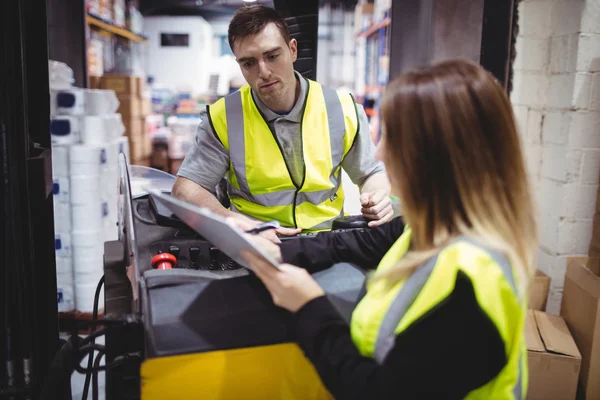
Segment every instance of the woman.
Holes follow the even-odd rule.
[[[285,263],[278,271],[259,258],[246,253],[246,258],[272,295],[275,304],[294,313],[296,340],[315,367],[327,388],[337,399],[418,398],[525,398],[527,383],[526,352],[523,331],[525,321],[527,292],[536,244],[534,213],[512,108],[501,86],[482,67],[466,61],[447,61],[405,74],[389,84],[383,97],[382,114],[383,135],[377,153],[384,162],[392,185],[392,193],[400,199],[407,228],[397,219],[376,230],[349,234],[341,241],[336,234],[319,235],[316,239],[291,241],[278,247],[258,238],[266,249],[284,262],[301,264],[305,270]],[[307,272],[351,256],[356,253],[361,261],[380,258],[379,266],[368,282],[368,291],[355,310],[349,328],[336,312],[324,293]]]

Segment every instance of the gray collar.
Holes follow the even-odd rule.
[[[282,118],[291,122],[301,122],[305,100],[308,89],[308,82],[301,74],[294,70],[297,79],[300,83],[300,92],[297,100],[291,111],[286,115],[279,115],[268,108],[252,90],[252,94],[255,104],[268,123],[278,118]]]

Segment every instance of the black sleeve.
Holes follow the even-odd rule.
[[[389,249],[400,236],[405,228],[402,218],[398,217],[378,227],[362,230],[354,230],[342,232],[322,232],[311,238],[298,238],[284,241],[280,246],[284,262],[302,267],[312,272],[329,267],[335,263],[344,262],[349,262],[365,269],[373,269]]]
[[[381,366],[374,360],[360,355],[351,338],[348,326],[324,296],[310,302],[295,314],[295,329],[296,339],[306,355],[315,366],[324,384],[336,399],[385,399],[389,398],[422,399],[442,398],[447,399],[462,399],[471,391],[483,385],[497,375],[506,363],[505,348],[499,333],[489,318],[480,308],[476,300],[470,279],[465,274],[459,274],[454,291],[440,304],[429,313],[396,337],[395,345]]]

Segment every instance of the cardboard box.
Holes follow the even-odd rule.
[[[125,127],[125,136],[131,138],[138,139],[142,137],[144,133],[144,122],[143,118],[139,117],[122,116],[123,123]]]
[[[354,23],[354,27],[355,33],[359,33],[364,30],[368,28],[372,23],[373,9],[373,3],[364,3],[360,4],[357,4],[355,8]]]
[[[141,115],[145,117],[146,116],[148,116],[152,114],[152,103],[150,99],[141,99]]]
[[[145,148],[144,144],[143,137],[129,137],[130,159],[131,163],[134,164],[141,160],[145,158],[144,154]]]
[[[100,89],[101,81],[102,76],[89,76],[90,88],[93,89]]]
[[[145,132],[143,136],[143,150],[144,158],[150,158],[152,155],[153,149],[153,145],[151,135]]]
[[[551,280],[544,272],[540,270],[536,270],[536,274],[533,280],[530,292],[529,303],[529,309],[545,311],[548,297]]]
[[[145,79],[141,77],[137,77],[137,95],[141,98],[145,97],[144,96],[145,84]]]
[[[151,166],[150,159],[148,158],[144,159],[142,159],[138,160],[132,164],[137,165],[149,167]]]
[[[183,162],[183,159],[171,159],[170,162],[170,173],[174,175],[176,175]]]
[[[529,310],[527,315],[526,332],[526,339],[528,355],[529,382],[527,400],[568,400],[575,399],[577,391],[577,386],[581,365],[581,356],[565,322],[562,317],[548,314],[535,310]]]
[[[561,314],[564,318],[582,355],[582,363],[580,383],[580,389],[588,400],[600,399],[600,276],[599,271],[591,271],[590,266],[594,269],[597,259],[584,257],[568,258],[561,308]]]
[[[593,219],[593,224],[592,237],[590,242],[590,246],[588,254],[591,256],[600,256],[600,214],[596,214]]]
[[[151,136],[143,132],[139,136],[129,137],[130,151],[130,156],[133,161],[136,161],[144,159],[150,159],[152,152],[152,143]]]
[[[139,97],[131,95],[125,95],[121,94],[117,96],[120,103],[119,107],[118,112],[124,116],[122,117],[141,117],[142,115],[141,105],[141,101]]]
[[[97,81],[98,88],[103,89],[113,90],[119,95],[128,95],[141,96],[140,85],[141,78],[136,76],[130,75],[102,75],[104,76],[98,77],[98,83]]]

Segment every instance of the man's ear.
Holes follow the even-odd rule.
[[[295,62],[297,58],[297,43],[296,39],[292,38],[289,43],[289,47],[291,52],[292,58],[292,62]]]

